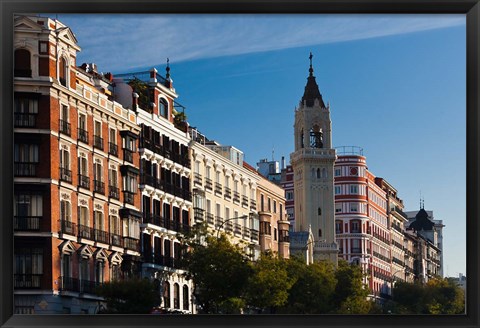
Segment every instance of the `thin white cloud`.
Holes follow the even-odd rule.
[[[97,63],[99,68],[118,72],[140,67],[146,67],[164,63],[168,56],[174,62],[222,56],[244,54],[313,45],[357,40],[465,25],[465,15],[60,15],[59,19],[71,27],[76,35],[83,50],[79,57],[83,60]]]

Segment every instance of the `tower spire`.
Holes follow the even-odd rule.
[[[312,60],[313,56],[312,52],[310,52],[310,56],[309,57],[310,61],[309,76],[313,77],[313,69]]]
[[[314,71],[312,62],[313,56],[312,52],[310,52],[309,59],[310,60],[309,75],[307,79],[307,85],[306,83],[304,94],[302,98],[302,103],[306,102],[305,103],[307,107],[313,107],[316,99],[318,99],[321,107],[325,108],[325,105],[323,101],[322,96],[319,90],[318,84],[316,82],[315,77],[313,74]]]
[[[169,58],[167,58],[166,74],[166,79],[168,80],[170,77],[170,71],[169,62]]]

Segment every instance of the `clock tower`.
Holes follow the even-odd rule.
[[[337,265],[338,249],[335,239],[335,224],[334,185],[334,165],[336,158],[336,151],[332,147],[332,136],[331,131],[330,108],[329,104],[325,105],[317,85],[312,64],[312,54],[310,53],[310,63],[309,74],[302,99],[295,111],[294,133],[295,151],[290,155],[294,176],[295,231],[307,231],[311,228],[314,238],[313,244],[314,260],[330,260]]]

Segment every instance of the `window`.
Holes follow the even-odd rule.
[[[71,266],[72,258],[70,254],[63,254],[62,257],[62,276],[67,278],[71,277]],[[64,282],[64,286],[65,285],[68,280]]]
[[[278,229],[274,228],[274,241],[277,241],[277,230]]]
[[[14,196],[15,200],[14,211],[14,230],[23,230],[38,231],[40,228],[40,220],[43,214],[43,199],[42,195],[38,195],[26,193],[19,193]]]
[[[335,186],[335,195],[337,195],[341,194],[341,186]]]
[[[94,191],[100,193],[100,194],[104,194],[105,192],[103,172],[103,166],[101,160],[96,159],[94,165]]]
[[[70,167],[70,154],[67,147],[63,147],[60,151],[60,180],[63,180],[71,183],[72,179]]]
[[[99,211],[94,211],[95,229],[102,231],[104,230],[104,222],[103,213]]]
[[[38,113],[38,100],[30,98],[15,96],[14,105],[14,127],[36,127],[36,117]]]
[[[88,173],[88,161],[85,155],[81,155],[78,159],[79,165],[78,164],[79,170],[79,186],[84,188],[89,189],[89,181],[90,181]]]
[[[60,122],[59,131],[64,134],[70,136],[71,134],[71,126],[69,122],[69,107],[66,105],[62,104],[61,106],[60,117]]]
[[[118,179],[118,172],[116,168],[111,166],[108,171],[109,194],[109,197],[111,197],[118,200],[119,198]]]
[[[350,194],[358,194],[358,186],[356,185],[350,185]]]
[[[41,278],[43,274],[43,248],[16,248],[14,258],[15,258],[14,277],[14,288],[41,288]]]
[[[15,49],[14,60],[14,76],[17,77],[32,77],[31,62],[31,56],[29,51],[25,49],[17,49],[16,51]]]
[[[97,149],[103,150],[103,146],[102,129],[102,125],[100,121],[95,121],[94,124],[94,147],[99,148]]]
[[[337,220],[336,222],[335,220],[335,230],[337,234],[343,232],[343,226],[342,221]]]
[[[335,171],[335,176],[341,176],[341,169],[340,168],[336,168]]]
[[[120,279],[121,276],[120,267],[118,264],[113,264],[111,267],[111,271],[110,280],[111,280],[115,281]]]
[[[72,222],[71,211],[71,203],[65,200],[61,200],[60,205],[60,216],[61,220]]]
[[[112,128],[110,128],[109,131],[109,148],[108,150],[109,154],[113,155],[114,156],[118,156],[118,152],[117,139],[116,130]]]
[[[335,212],[337,213],[342,212],[342,204],[335,204]]]
[[[39,161],[39,156],[38,145],[32,144],[15,144],[14,149],[15,175],[20,176],[36,176],[36,167]]]
[[[163,98],[160,98],[159,101],[159,112],[160,116],[165,117],[163,118],[168,118],[168,105],[167,101]]]
[[[89,212],[87,207],[85,206],[79,206],[79,224],[85,226],[89,226]]]
[[[109,217],[110,227],[110,233],[118,236],[121,235],[121,230],[120,221],[119,217],[114,215],[110,215]]]
[[[354,233],[358,233],[362,232],[360,230],[360,222],[356,220],[355,221],[351,221],[351,229],[350,227],[351,231],[349,232]]]
[[[265,195],[261,194],[261,211],[264,211],[264,196]]]
[[[80,279],[83,280],[90,280],[90,266],[89,259],[87,258],[82,258],[80,262]]]
[[[189,298],[190,300],[188,286],[186,285],[184,285],[183,288],[183,310],[189,310]]]
[[[169,308],[171,307],[170,300],[170,284],[168,281],[164,281],[163,286],[163,304],[165,308]]]
[[[86,115],[82,114],[79,114],[78,125],[78,140],[79,140],[85,143],[88,143],[88,139],[87,124],[86,119],[87,121]]]
[[[318,231],[318,236],[321,237],[322,237],[322,231],[320,228]]]
[[[310,147],[313,148],[323,148],[323,134],[321,130],[318,126],[319,125],[315,125],[310,131]]]
[[[59,80],[60,84],[66,87],[67,85],[67,79],[68,75],[67,66],[67,62],[65,58],[63,57],[61,57],[59,63],[59,68],[58,66],[59,74]]]
[[[277,204],[275,199],[273,202],[273,212],[276,213],[277,213]]]
[[[271,209],[271,200],[269,197],[267,201],[268,206],[268,210],[270,213]]]
[[[286,194],[286,200],[293,200],[293,191],[287,191]]]
[[[132,133],[129,131],[122,131],[121,133],[122,137],[124,156],[124,160],[128,162],[133,163],[133,154],[136,150],[136,136]]]
[[[173,307],[176,309],[180,309],[180,288],[176,282],[173,286]]]
[[[104,269],[105,265],[104,261],[96,261],[95,266],[95,281],[98,283],[103,283],[104,281]]]
[[[351,203],[350,206],[350,212],[358,212],[358,207],[356,203]]]
[[[279,211],[280,215],[280,220],[283,220],[283,214],[284,216],[283,209],[283,204],[280,204],[280,213]]]

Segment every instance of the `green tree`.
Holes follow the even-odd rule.
[[[286,304],[289,296],[289,291],[293,284],[294,279],[289,276],[287,270],[287,261],[274,256],[271,252],[261,253],[260,259],[252,264],[253,269],[253,273],[250,277],[247,286],[247,299],[248,305],[259,308],[263,311],[267,311],[270,313],[275,313],[277,308]]]
[[[232,245],[224,234],[217,238],[211,236],[205,237],[205,242],[190,242],[190,251],[185,255],[184,264],[189,276],[193,279],[195,286],[194,293],[201,312],[208,313],[235,313],[240,312],[245,305],[245,290],[249,277],[252,273],[252,269],[247,258],[238,245]]]
[[[305,265],[305,261],[297,258],[292,258],[289,262],[289,266],[288,270],[294,282],[289,294],[288,303],[282,310],[286,313],[305,314],[317,314],[328,313],[332,311],[332,299],[336,284],[335,269],[332,263],[326,261],[318,262],[309,265]]]
[[[337,280],[333,302],[338,313],[348,313],[363,314],[371,312],[372,303],[367,298],[368,294],[368,290],[363,281],[364,275],[359,265],[351,264],[343,260],[339,260],[337,269],[335,273],[335,276]]]
[[[149,314],[153,307],[160,305],[160,298],[159,291],[153,282],[147,279],[141,279],[135,278],[126,280],[106,282],[98,287],[97,286],[96,293],[105,299],[106,304],[106,308],[101,313],[116,314]]]
[[[145,110],[149,111],[151,110],[150,105],[150,99],[149,95],[148,84],[141,80],[135,77],[135,78],[128,82],[128,84],[132,87],[133,91],[139,95],[138,102],[139,107]]]
[[[463,290],[457,286],[451,280],[438,277],[430,280],[425,284],[400,282],[396,283],[393,291],[394,296],[393,300],[395,304],[393,312],[401,314],[461,314],[465,312],[465,296]]]

